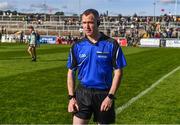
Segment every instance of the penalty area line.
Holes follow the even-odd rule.
[[[159,83],[174,73],[180,69],[180,66],[178,66],[178,67],[168,73],[155,82],[148,88],[143,91],[136,96],[129,100],[128,102],[121,106],[116,109],[116,115],[120,113],[125,109],[127,108],[136,101],[140,98],[146,94],[151,90],[156,87]]]

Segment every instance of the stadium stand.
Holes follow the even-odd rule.
[[[123,16],[119,15],[117,16],[113,16],[101,15],[101,24],[99,29],[112,37],[119,37],[123,39],[127,39],[128,43],[128,45],[135,45],[139,44],[140,39],[143,38],[179,38],[180,36],[180,17],[166,14],[162,16],[152,17],[154,16],[137,16],[136,14],[132,16]],[[25,15],[0,15],[0,19],[1,35],[6,34],[10,35],[11,34],[15,34],[18,32],[24,32],[25,35],[29,35],[28,27],[32,25],[33,25],[40,35],[48,35],[66,37],[71,36],[80,38],[82,34],[80,18],[77,16],[61,16],[50,14],[42,15],[44,14],[27,14]]]

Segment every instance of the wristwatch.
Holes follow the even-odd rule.
[[[111,100],[115,99],[114,95],[112,94],[108,94],[108,96]]]
[[[73,98],[75,98],[75,95],[68,95],[68,99],[71,100]]]

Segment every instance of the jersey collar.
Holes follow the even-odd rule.
[[[87,38],[87,36],[86,36],[83,38],[89,42],[89,43],[93,45],[97,45],[100,41],[105,40],[109,37],[107,36],[102,32],[100,32],[101,36],[100,37],[96,43],[94,43]]]

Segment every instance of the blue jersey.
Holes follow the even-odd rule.
[[[89,39],[85,38],[84,38],[78,42],[75,43],[70,50],[67,65],[68,68],[75,71],[78,70],[78,79],[83,86],[89,88],[105,89],[109,89],[111,87],[112,83],[112,75],[113,69],[120,69],[126,66],[126,61],[120,46],[119,45],[115,40],[102,34],[100,39],[99,39],[97,43],[92,43]]]

